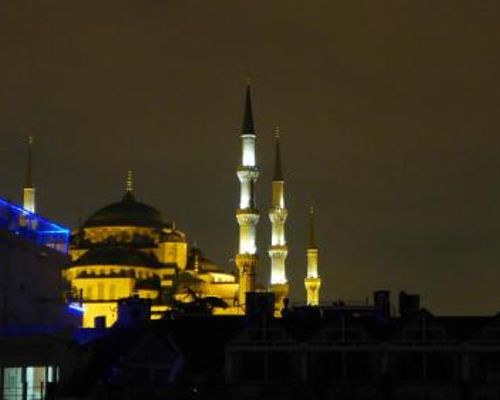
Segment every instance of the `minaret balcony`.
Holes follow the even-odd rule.
[[[260,218],[257,210],[252,208],[247,208],[245,209],[238,209],[236,213],[236,217],[239,224],[240,225],[256,225],[259,219]]]
[[[259,170],[257,166],[247,166],[241,165],[237,167],[237,175],[240,181],[244,181],[255,180],[258,178],[259,174]]]
[[[237,254],[235,260],[236,265],[238,269],[238,270],[247,271],[250,269],[256,268],[255,267],[258,261],[258,256],[255,254],[247,253],[243,253],[241,254]]]
[[[321,286],[321,279],[318,275],[317,277],[308,277],[304,279],[304,283],[307,290],[316,291],[317,289],[318,291]]]
[[[270,221],[274,224],[284,224],[286,221],[288,214],[287,210],[283,208],[274,207],[269,209],[269,215]]]
[[[288,253],[288,249],[286,245],[274,245],[269,248],[268,253],[271,259],[286,259]]]

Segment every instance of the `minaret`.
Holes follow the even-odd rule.
[[[23,208],[31,212],[35,213],[35,189],[33,185],[32,178],[32,157],[33,137],[29,136],[27,141],[28,145],[28,154],[26,168],[25,182],[23,190]]]
[[[271,259],[271,267],[270,288],[275,294],[276,308],[278,312],[282,305],[284,298],[288,296],[289,288],[286,276],[285,263],[288,252],[285,235],[285,225],[287,217],[287,209],[285,208],[284,189],[284,180],[282,168],[280,145],[280,131],[278,127],[275,130],[275,166],[274,175],[272,183],[272,203],[269,212],[269,217],[272,225],[271,244],[269,251],[269,255]]]
[[[318,274],[318,256],[319,250],[316,244],[315,238],[314,215],[314,209],[311,205],[309,212],[310,225],[309,238],[309,244],[307,250],[307,276],[304,281],[307,294],[307,304],[311,306],[319,306],[319,292],[321,284],[321,279]]]
[[[238,297],[239,305],[244,306],[246,299],[246,293],[254,291],[255,287],[255,269],[257,261],[256,232],[256,228],[259,218],[259,214],[256,207],[255,192],[255,183],[259,174],[258,168],[256,164],[255,147],[256,138],[253,120],[251,98],[250,82],[247,82],[245,108],[242,129],[240,136],[242,147],[242,155],[241,162],[237,170],[237,175],[240,182],[240,203],[236,213],[236,217],[239,225],[239,251],[236,257],[236,263],[239,273],[239,288]]]

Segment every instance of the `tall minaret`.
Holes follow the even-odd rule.
[[[284,298],[288,296],[289,287],[286,276],[285,263],[288,252],[285,235],[285,225],[287,217],[287,209],[285,208],[284,189],[284,180],[281,161],[280,140],[280,131],[277,127],[275,130],[275,166],[274,175],[272,183],[272,203],[269,212],[269,216],[272,226],[271,245],[269,249],[269,255],[271,259],[271,275],[270,280],[271,286],[271,290],[275,293],[276,307],[279,312]]]
[[[32,157],[33,137],[29,136],[27,141],[28,147],[28,151],[26,169],[25,181],[23,191],[23,208],[31,212],[35,212],[35,189],[33,185],[32,178]]]
[[[315,306],[319,305],[319,292],[321,284],[321,279],[318,274],[318,258],[319,250],[316,244],[315,238],[314,215],[314,209],[311,205],[309,212],[310,225],[309,238],[309,244],[307,250],[307,276],[304,281],[307,294],[307,304],[311,306]]]
[[[255,183],[259,174],[258,168],[256,164],[255,145],[256,138],[253,120],[251,98],[250,82],[248,80],[246,90],[246,98],[243,122],[241,134],[242,154],[241,162],[237,169],[237,175],[240,182],[240,203],[236,213],[236,217],[239,225],[239,251],[236,257],[236,263],[239,273],[239,290],[238,295],[239,305],[244,306],[246,299],[246,293],[254,291],[255,287],[255,269],[257,261],[256,228],[259,218],[259,214],[256,207],[255,192]]]

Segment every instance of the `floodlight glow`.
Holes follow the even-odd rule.
[[[69,303],[68,306],[69,309],[77,311],[83,313],[84,311],[84,307],[78,303]]]
[[[243,136],[243,150],[242,165],[245,166],[255,166],[256,164],[255,153],[255,137],[252,135],[247,135]]]
[[[37,214],[23,208],[4,199],[0,198],[0,229],[4,229],[12,233],[45,246],[50,247],[60,252],[67,253],[70,232],[69,229],[63,227]]]

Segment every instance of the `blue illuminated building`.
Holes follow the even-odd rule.
[[[70,230],[6,200],[0,197],[0,398],[7,400],[29,399],[34,400],[47,398],[51,386],[59,380],[61,360],[67,341],[66,336],[81,325],[82,313],[78,303],[69,303],[63,293],[67,291],[60,269],[69,264],[68,247]]]
[[[63,253],[67,253],[69,237],[70,233],[69,229],[63,227],[50,221],[35,213],[33,213],[19,206],[0,198],[0,228],[13,233],[40,245],[49,247]]]
[[[69,230],[53,222],[10,202],[0,198],[0,283],[0,331],[10,331],[14,329],[35,329],[60,326],[75,325],[75,319],[72,315],[78,310],[69,309],[66,300],[63,295],[65,284],[61,275],[61,269],[70,262],[68,254]],[[80,314],[77,319],[82,319]]]

